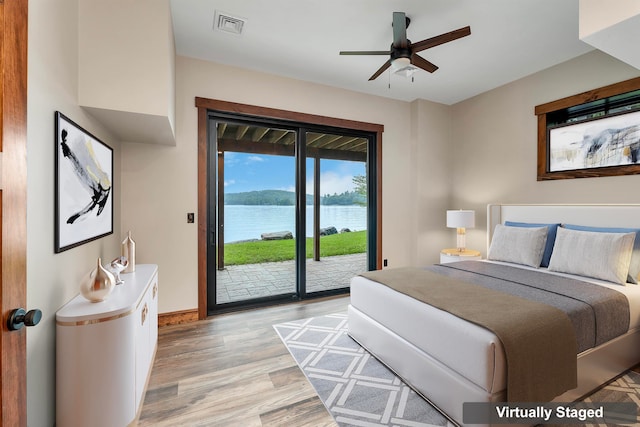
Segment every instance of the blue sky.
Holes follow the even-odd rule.
[[[291,191],[295,191],[295,166],[293,157],[284,156],[262,155],[232,152],[225,152],[225,193],[234,193],[250,191],[271,189]],[[352,179],[354,175],[364,175],[366,171],[364,163],[323,159],[321,163],[321,195],[339,193],[354,190]],[[311,159],[307,163],[307,194],[312,194],[313,171],[312,167],[313,163]]]

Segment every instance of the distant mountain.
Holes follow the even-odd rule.
[[[280,190],[262,190],[260,191],[255,191],[235,193],[224,193],[224,205],[264,205],[291,206],[295,205],[295,192]],[[363,205],[367,200],[361,195],[355,192],[345,192],[341,194],[327,195],[321,197],[321,205]],[[313,196],[307,193],[306,200],[307,205],[313,205]]]
[[[291,205],[295,205],[295,192],[279,190],[264,190],[260,191],[255,191],[236,193],[225,193],[224,201],[225,205],[278,205],[282,206]],[[307,196],[308,199],[312,196]]]

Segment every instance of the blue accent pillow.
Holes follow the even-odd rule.
[[[596,232],[619,233],[626,233],[635,232],[636,234],[627,280],[628,283],[638,284],[638,280],[640,272],[640,229],[634,228],[599,227],[585,226],[567,224],[563,224],[562,227],[575,230]]]
[[[554,224],[532,223],[506,221],[503,225],[510,226],[519,227],[534,228],[546,226],[548,229],[547,238],[545,248],[540,266],[543,267],[548,267],[553,249],[556,237],[557,231],[557,227],[561,225],[558,223]]]

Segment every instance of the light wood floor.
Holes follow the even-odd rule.
[[[309,302],[297,303],[216,316],[204,321],[160,328],[157,352],[138,426],[279,426],[335,426],[335,423],[273,329],[273,324],[299,319],[346,311],[349,298],[343,296]]]

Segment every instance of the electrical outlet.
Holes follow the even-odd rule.
[[[187,213],[187,223],[194,223],[195,214],[193,213]]]
[[[387,267],[388,265],[388,261],[389,260],[385,259],[383,261],[383,267]]]

